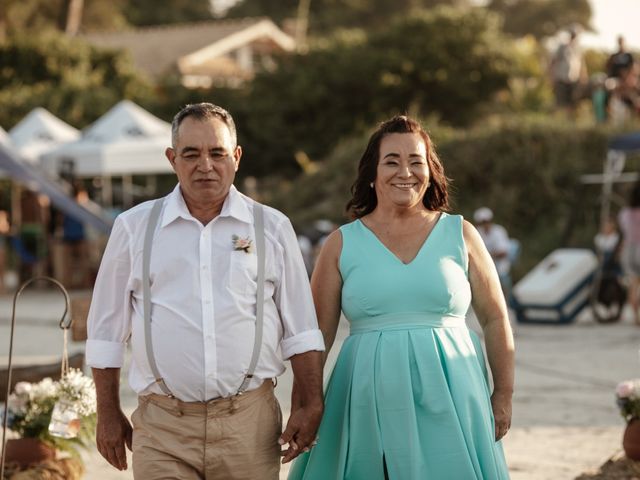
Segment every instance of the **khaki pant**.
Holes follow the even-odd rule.
[[[178,479],[231,480],[278,480],[280,461],[280,447],[277,442],[282,429],[281,411],[270,380],[266,380],[259,388],[232,399],[218,399],[207,402],[184,402],[164,396],[155,394],[139,397],[139,405],[132,415],[133,431],[133,471],[135,479],[142,480]]]

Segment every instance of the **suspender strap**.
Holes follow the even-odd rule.
[[[144,239],[143,256],[143,299],[144,321],[144,331],[146,352],[149,365],[155,379],[163,393],[173,398],[174,396],[162,377],[159,372],[154,356],[151,331],[151,304],[150,281],[150,261],[154,234],[162,208],[164,199],[157,199],[153,206],[148,221]]]
[[[254,221],[255,239],[257,259],[257,288],[256,311],[256,318],[254,344],[251,360],[246,374],[236,394],[241,395],[247,388],[254,374],[259,358],[262,344],[264,312],[264,294],[265,272],[265,245],[264,222],[264,209],[262,204],[254,202]]]

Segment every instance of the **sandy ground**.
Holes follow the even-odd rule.
[[[517,368],[512,429],[504,441],[505,452],[513,480],[554,480],[573,479],[583,473],[593,472],[608,459],[620,452],[624,424],[615,405],[614,388],[619,381],[640,376],[640,328],[633,325],[627,314],[619,324],[601,325],[592,321],[587,311],[577,321],[569,325],[516,325]],[[62,300],[56,292],[35,291],[24,295],[18,306],[17,324],[14,352],[16,362],[27,363],[47,357],[59,356],[62,349],[62,335],[56,324],[63,307]],[[86,478],[103,480],[132,479],[131,471],[119,472],[111,468],[93,449],[85,455],[87,467]],[[0,302],[0,357],[0,364],[6,364],[11,306],[10,297],[1,297]],[[289,413],[291,377],[289,369],[279,380],[277,391],[285,416]],[[124,380],[122,390],[124,410],[129,414],[135,407],[135,397]],[[348,333],[348,325],[341,324],[333,356]],[[71,343],[71,352],[84,350],[84,343]],[[474,319],[469,319],[470,328],[478,329]],[[281,477],[286,478],[286,467]]]

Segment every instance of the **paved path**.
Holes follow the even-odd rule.
[[[596,468],[619,450],[624,425],[615,405],[613,389],[619,381],[640,376],[640,329],[632,324],[629,317],[615,325],[600,325],[593,322],[586,311],[577,323],[566,326],[544,325],[516,325],[517,361],[513,427],[504,444],[513,480],[555,480],[572,479],[582,473]],[[25,294],[24,299],[19,305],[18,322],[14,352],[19,361],[28,362],[36,358],[59,356],[62,346],[62,336],[57,324],[62,302],[56,292],[37,292]],[[131,472],[115,472],[94,450],[87,453],[87,478],[105,480],[132,479]],[[3,296],[0,300],[0,356],[5,356],[1,361],[6,363],[10,298]],[[290,405],[289,398],[291,377],[289,369],[280,379],[276,391],[286,418]],[[128,414],[135,408],[135,397],[123,380],[122,394],[124,408]],[[332,356],[348,333],[348,327],[342,323]],[[73,343],[70,351],[83,351],[83,343]],[[470,318],[470,327],[477,328],[474,320]],[[281,477],[286,479],[286,469]]]

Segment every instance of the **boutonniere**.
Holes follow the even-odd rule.
[[[232,237],[232,242],[234,251],[243,251],[249,254],[253,252],[253,244],[252,239],[248,237],[244,238],[239,237],[239,236],[234,234]]]

